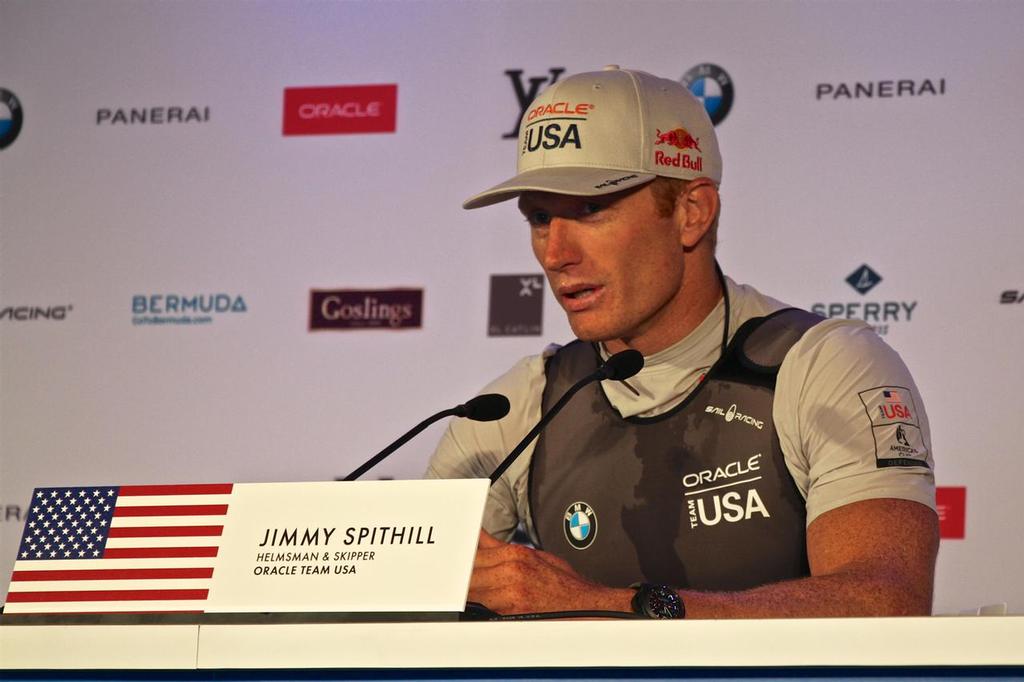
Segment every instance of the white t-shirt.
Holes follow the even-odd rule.
[[[908,499],[935,508],[934,477],[928,422],[919,393],[902,359],[863,322],[831,318],[811,328],[788,352],[778,374],[772,415],[787,466],[807,504],[807,524],[823,513],[856,501],[880,498]],[[506,417],[493,423],[453,419],[430,461],[426,475],[431,478],[487,477],[540,419],[545,380],[544,360],[558,349],[554,345],[541,354],[526,357],[483,390],[508,395],[512,409]],[[722,300],[694,331],[671,347],[645,358],[644,368],[628,382],[640,396],[618,382],[601,382],[602,389],[622,417],[651,417],[674,408],[696,388],[703,374],[720,358],[725,308]],[[535,440],[491,489],[485,511],[483,528],[500,539],[509,539],[521,520],[535,541],[527,497],[528,470]],[[726,277],[730,303],[730,336],[747,320],[788,307]]]

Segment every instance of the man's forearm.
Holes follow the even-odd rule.
[[[724,618],[786,618],[819,617],[896,616],[931,615],[932,586],[916,586],[904,580],[876,573],[850,573],[811,577],[766,585],[740,592],[704,592],[680,590],[686,609],[686,617],[697,619]]]

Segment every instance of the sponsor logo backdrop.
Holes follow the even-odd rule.
[[[1018,120],[1024,93],[1015,87],[1024,58],[1024,3],[763,3],[561,2],[544,6],[543,17],[512,2],[139,3],[112,1],[4,3],[0,25],[0,546],[0,576],[11,570],[32,487],[80,484],[329,480],[344,474],[429,413],[463,401],[520,357],[571,335],[546,285],[535,287],[527,231],[513,204],[462,212],[461,200],[508,175],[514,167],[516,125],[534,93],[569,74],[614,63],[684,80],[714,113],[725,161],[719,254],[725,272],[783,300],[832,315],[868,317],[913,370],[926,401],[947,529],[940,554],[935,611],[948,612],[1000,600],[1024,613],[1023,423],[1018,414],[1024,299],[1024,194],[1017,187],[1024,140]],[[378,468],[379,477],[418,477],[443,427],[439,424]],[[671,155],[687,144],[686,131],[664,131]],[[918,433],[905,425],[900,443],[913,450]]]

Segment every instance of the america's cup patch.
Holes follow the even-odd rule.
[[[596,537],[598,528],[596,514],[589,504],[579,501],[569,505],[564,515],[563,528],[567,542],[574,548],[580,550],[587,549],[593,542]]]
[[[858,395],[870,421],[875,447],[876,463],[878,467],[901,466],[928,466],[928,447],[924,440],[920,425],[918,410],[911,391],[907,387],[893,386],[884,386],[861,391]]]

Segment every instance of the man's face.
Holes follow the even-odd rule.
[[[608,350],[617,351],[624,344],[650,354],[677,341],[672,332],[682,308],[683,252],[679,230],[673,217],[659,216],[650,184],[641,188],[597,197],[581,197],[528,191],[519,198],[519,208],[530,224],[532,245],[536,257],[544,269],[554,294],[565,311],[574,333],[582,340],[611,342]]]

